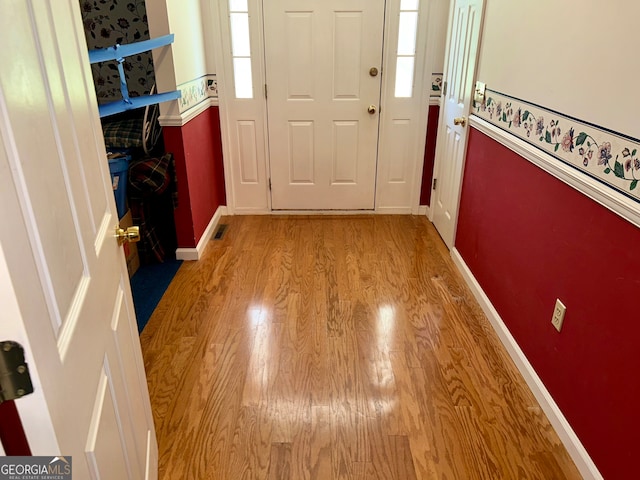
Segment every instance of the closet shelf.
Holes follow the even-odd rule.
[[[181,96],[181,91],[172,91],[163,93],[130,98],[127,100],[120,100],[101,105],[98,106],[100,117],[103,117],[146,106],[173,100],[178,100]]]
[[[174,42],[174,34],[169,34],[156,38],[142,41],[130,44],[121,45],[117,44],[114,46],[102,49],[89,50],[89,60],[91,64],[108,61],[116,61],[118,64],[118,70],[120,78],[120,87],[123,99],[121,100],[98,106],[100,118],[129,110],[167,101],[175,100],[181,97],[181,91],[174,91],[131,98],[129,95],[123,64],[125,57],[131,56],[143,52],[169,45]]]

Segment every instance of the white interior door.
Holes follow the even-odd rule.
[[[434,178],[436,182],[436,187],[433,193],[433,222],[447,246],[452,249],[454,243],[463,168],[466,151],[467,129],[467,119],[471,105],[483,11],[483,0],[453,0],[450,14],[445,65],[444,79],[447,88],[443,93],[443,103],[440,114]]]
[[[381,74],[370,75],[371,67],[381,71],[384,18],[384,0],[272,0],[264,3],[264,18],[270,168],[273,209],[295,210],[312,209],[374,209]]]
[[[14,340],[24,345],[36,392],[16,401],[33,455],[72,455],[74,479],[157,479],[157,445],[123,252],[114,238],[114,228],[118,223],[77,0],[59,0],[55,2],[11,1],[0,18],[3,46],[0,52],[0,219],[0,310],[3,340]]]

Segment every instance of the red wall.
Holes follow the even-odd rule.
[[[432,106],[429,107],[427,132],[424,159],[424,165],[423,169],[420,205],[430,205],[431,192],[435,155],[436,142],[439,114],[439,106]]]
[[[23,428],[17,409],[13,400],[0,403],[0,440],[7,456],[30,456],[31,452]]]
[[[175,212],[178,248],[192,248],[196,246],[218,207],[226,204],[220,124],[218,107],[211,107],[181,127],[164,127],[163,131],[166,151],[174,154],[178,187],[178,206]]]
[[[640,229],[545,172],[480,132],[471,128],[455,245],[605,478],[626,479],[636,475],[640,425],[638,402],[640,392]],[[567,308],[563,329],[559,334],[550,323],[556,298],[560,298]]]

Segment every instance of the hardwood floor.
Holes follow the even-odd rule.
[[[160,479],[320,479],[401,479],[574,479],[581,478],[563,446],[449,258],[448,252],[427,218],[406,216],[258,217],[225,217],[228,228],[222,240],[212,240],[201,262],[184,262],[141,337],[160,450]]]

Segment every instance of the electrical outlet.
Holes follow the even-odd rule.
[[[554,310],[552,320],[551,322],[558,332],[560,332],[562,327],[566,311],[566,306],[557,298]]]

